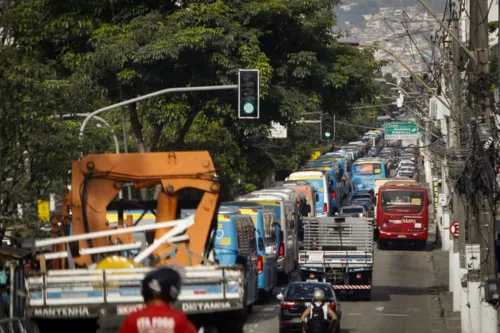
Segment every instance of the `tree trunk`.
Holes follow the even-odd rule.
[[[146,153],[146,147],[144,143],[143,135],[142,130],[142,125],[140,122],[137,112],[137,103],[133,103],[128,105],[128,107],[130,118],[131,127],[138,151],[141,153]],[[144,188],[140,190],[140,195],[142,200],[148,200],[148,194],[147,189]]]

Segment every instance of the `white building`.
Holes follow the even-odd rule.
[[[462,42],[467,43],[469,39],[469,28],[470,22],[468,16],[470,5],[470,0],[464,0],[464,5],[462,9],[459,26],[459,30],[460,38]],[[499,17],[498,13],[499,9],[499,0],[489,0],[488,22],[498,21]],[[498,42],[498,38],[497,34],[498,32],[498,28],[497,31],[489,34],[489,47],[496,45]],[[460,4],[459,0],[454,2],[458,5]]]

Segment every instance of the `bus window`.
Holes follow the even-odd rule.
[[[392,209],[397,208],[407,208],[412,210],[412,213],[419,213],[423,210],[424,206],[424,195],[423,191],[401,190],[387,190],[382,192],[382,207],[385,213],[392,213]]]
[[[378,175],[382,173],[382,165],[379,163],[364,163],[360,164],[354,164],[354,171],[355,175]]]

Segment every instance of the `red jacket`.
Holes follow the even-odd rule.
[[[171,308],[168,304],[152,304],[139,311],[129,314],[125,319],[120,329],[119,333],[197,333],[197,329],[193,325],[182,312]]]

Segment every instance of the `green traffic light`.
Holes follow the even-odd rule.
[[[245,103],[243,107],[244,112],[248,114],[249,114],[253,113],[255,109],[253,105],[254,104],[249,103]]]
[[[326,132],[324,133],[325,137],[329,138],[331,135],[331,133],[330,132]]]

